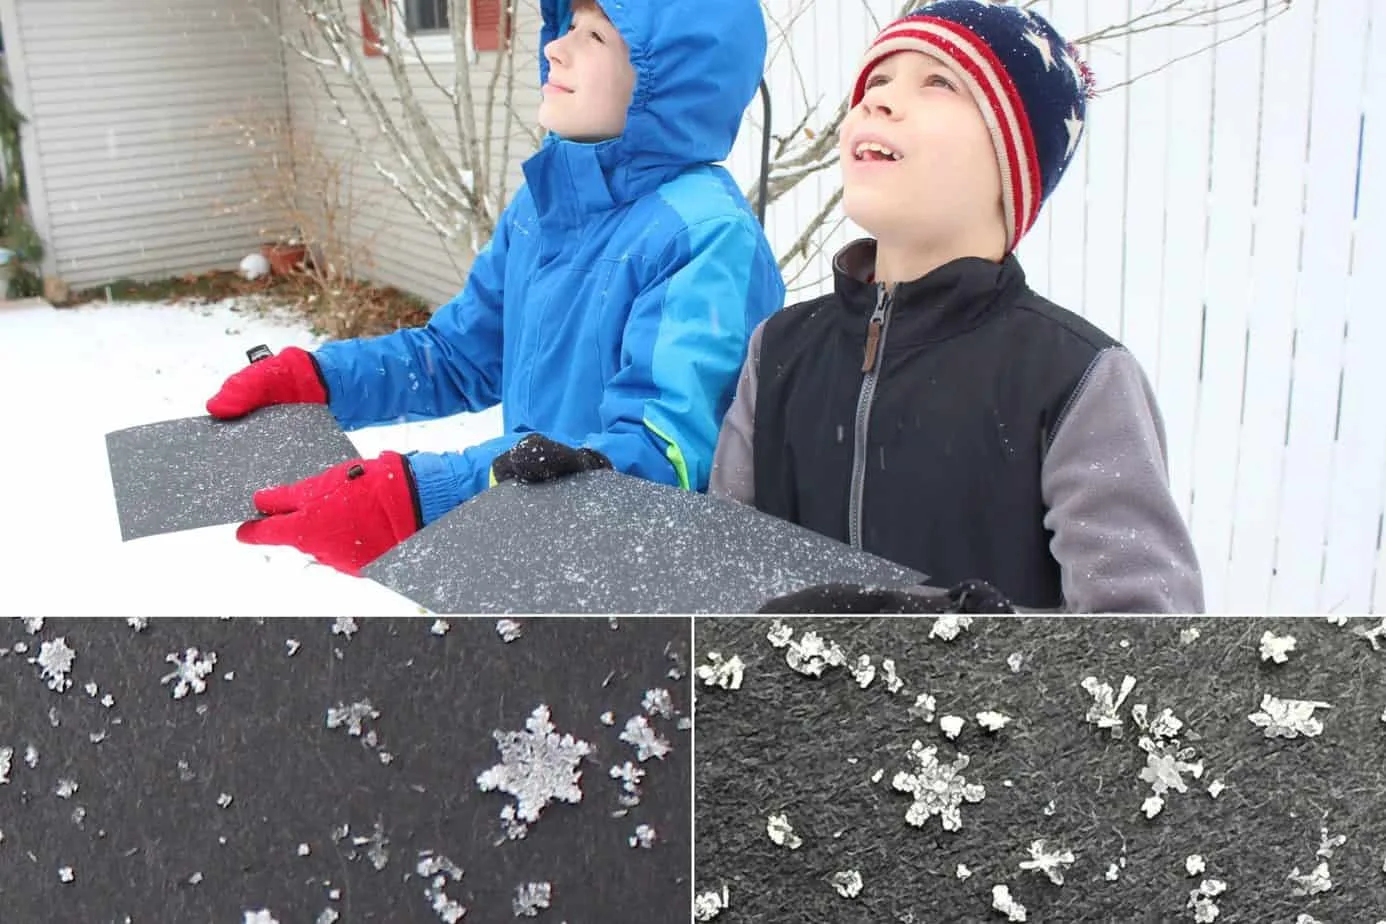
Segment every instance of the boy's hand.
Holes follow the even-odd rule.
[[[315,363],[310,354],[298,347],[289,347],[278,354],[256,361],[229,377],[206,405],[209,415],[221,419],[238,418],[259,408],[271,405],[297,403],[327,404],[327,394]]]
[[[962,582],[944,593],[926,594],[902,590],[890,590],[859,585],[836,583],[817,585],[771,599],[762,606],[759,613],[796,614],[847,613],[882,614],[1013,613],[1013,606],[1000,591],[985,582],[975,579]]]
[[[527,435],[510,449],[496,457],[492,465],[492,473],[497,483],[512,479],[525,483],[545,482],[587,471],[614,469],[611,461],[600,452],[587,448],[573,448],[536,433]]]
[[[257,491],[253,497],[256,508],[268,517],[244,523],[237,530],[237,539],[248,544],[293,546],[342,572],[358,576],[363,567],[421,528],[421,518],[407,461],[397,453],[385,452],[376,460],[354,460],[340,464],[294,484],[277,486]]]

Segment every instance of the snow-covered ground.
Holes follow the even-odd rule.
[[[212,305],[115,304],[56,309],[43,305],[0,305],[0,484],[5,506],[0,516],[0,615],[303,615],[418,614],[418,606],[373,582],[342,575],[289,548],[251,547],[234,541],[234,524],[121,542],[105,447],[105,433],[126,427],[206,413],[203,404],[227,376],[245,363],[245,349],[262,342],[277,351],[291,344],[311,349],[318,341],[304,323],[280,314],[264,317],[229,300]],[[483,414],[368,429],[350,435],[360,452],[458,449],[501,432],[499,408]]]

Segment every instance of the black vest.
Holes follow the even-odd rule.
[[[971,577],[990,581],[1023,608],[1052,608],[1062,604],[1059,566],[1050,553],[1040,481],[1043,459],[1068,406],[1100,350],[1119,345],[1085,320],[1042,299],[1028,288],[1020,265],[1012,255],[999,264],[974,257],[954,261],[913,282],[899,284],[887,299],[881,287],[864,281],[874,264],[874,242],[858,241],[835,257],[836,293],[781,310],[767,321],[762,335],[754,433],[755,500],[757,508],[845,542],[852,541],[854,465],[860,485],[859,547],[928,574],[932,585],[946,587]],[[863,383],[874,378],[871,400],[863,401]],[[871,316],[885,317],[873,334]]]

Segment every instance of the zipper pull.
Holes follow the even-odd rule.
[[[876,307],[869,319],[863,365],[861,371],[866,374],[871,373],[875,367],[880,338],[885,318],[887,297],[885,287],[883,284],[879,290]]]

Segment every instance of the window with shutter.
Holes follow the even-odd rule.
[[[498,51],[501,47],[501,22],[505,12],[505,0],[470,0],[471,8],[473,43],[475,51]],[[513,33],[513,22],[506,21],[505,32],[507,41]]]

